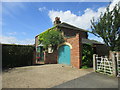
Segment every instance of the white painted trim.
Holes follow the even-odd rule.
[[[58,45],[57,49],[59,49],[59,47],[63,45],[67,45],[71,47],[69,48],[72,49],[72,45],[70,43],[66,42],[63,43],[59,45]]]

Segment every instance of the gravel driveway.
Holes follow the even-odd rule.
[[[11,70],[10,70],[7,72],[3,72],[2,75],[2,88],[48,88],[53,87],[57,85],[61,84],[70,80],[72,80],[79,77],[86,75],[94,71],[91,69],[78,69],[74,68],[71,66],[64,65],[58,64],[49,64],[47,65],[33,66],[21,67],[15,68]]]

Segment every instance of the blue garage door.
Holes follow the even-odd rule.
[[[59,53],[58,58],[58,63],[61,64],[65,64],[70,65],[70,47],[68,45],[64,45],[60,47],[59,48],[58,53],[59,51],[58,55]]]

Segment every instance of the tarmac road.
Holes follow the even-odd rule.
[[[92,72],[86,75],[75,79],[64,83],[54,87],[52,88],[118,88],[118,78],[117,77],[113,77],[105,75],[98,73]]]

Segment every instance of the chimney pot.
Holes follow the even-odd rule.
[[[61,17],[55,17],[54,25],[60,24],[61,23],[60,18]]]

